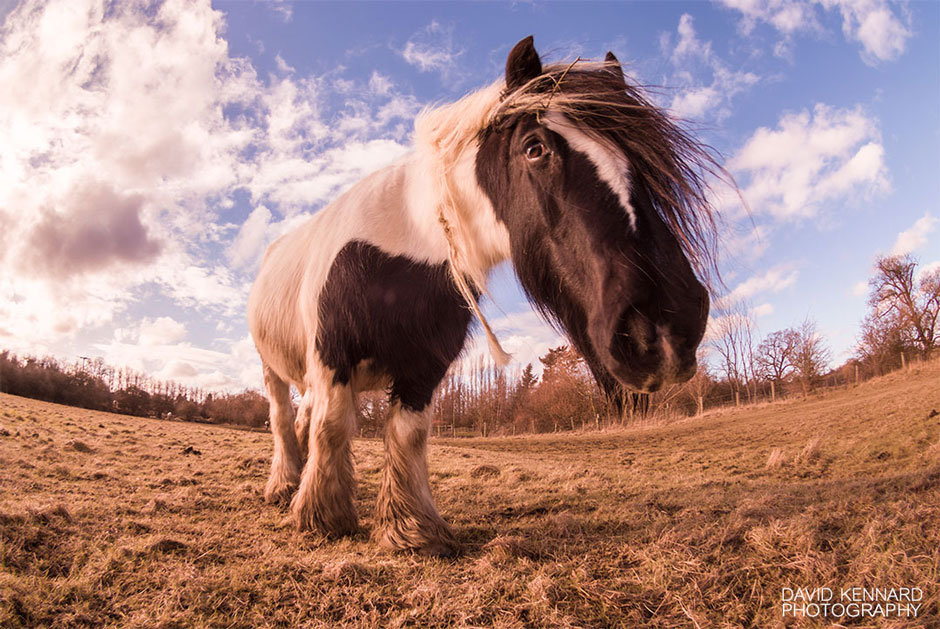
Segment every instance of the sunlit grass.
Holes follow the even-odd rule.
[[[270,435],[204,425],[157,421],[88,411],[0,395],[0,626],[400,626],[603,627],[774,626],[780,622],[781,587],[916,586],[924,588],[923,627],[938,622],[940,565],[940,421],[929,412],[940,407],[940,363],[935,362],[848,389],[798,401],[718,413],[669,424],[598,433],[432,441],[430,461],[431,481],[442,514],[452,522],[466,552],[450,561],[381,552],[368,540],[381,471],[382,443],[372,440],[355,441],[362,531],[354,538],[335,541],[293,531],[282,509],[263,504],[260,494],[269,465]],[[793,626],[821,626],[799,618]]]

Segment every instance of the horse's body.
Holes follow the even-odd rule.
[[[425,457],[432,395],[465,343],[477,299],[491,267],[510,258],[530,299],[568,334],[603,387],[611,392],[621,384],[652,391],[664,382],[688,378],[694,370],[694,351],[703,334],[708,298],[687,260],[695,257],[704,203],[698,181],[682,160],[697,148],[656,116],[636,134],[662,131],[672,162],[665,167],[589,117],[600,85],[620,116],[635,116],[630,107],[652,107],[630,95],[616,59],[586,71],[543,70],[530,38],[518,44],[507,61],[507,80],[424,115],[416,123],[415,150],[396,164],[370,175],[295,231],[270,246],[249,300],[250,328],[263,363],[275,449],[265,496],[269,502],[292,498],[292,514],[298,527],[345,535],[357,529],[350,442],[355,429],[356,396],[361,391],[388,388],[393,402],[386,430],[386,467],[379,495],[376,536],[385,545],[450,555],[458,545],[431,500]],[[303,392],[296,419],[289,398],[290,383]],[[564,92],[565,81],[593,86],[588,94]],[[585,121],[573,121],[585,107]]]

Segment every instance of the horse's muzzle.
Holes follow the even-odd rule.
[[[696,351],[704,333],[708,310],[706,300],[704,308],[695,307],[695,311],[686,312],[687,317],[676,317],[669,321],[655,320],[632,306],[627,307],[605,332],[591,335],[598,355],[610,373],[625,386],[634,391],[652,393],[669,384],[687,382],[697,371]]]

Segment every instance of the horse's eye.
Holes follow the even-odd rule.
[[[525,146],[524,151],[526,158],[531,161],[537,160],[547,153],[547,149],[541,141],[533,140]]]

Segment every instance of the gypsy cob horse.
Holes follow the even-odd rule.
[[[506,357],[477,306],[491,268],[509,259],[529,300],[582,354],[601,388],[614,395],[621,386],[644,393],[692,377],[710,306],[704,282],[713,260],[715,225],[706,195],[708,175],[721,171],[707,150],[625,78],[620,64],[610,52],[603,62],[582,61],[544,66],[529,36],[509,53],[504,78],[453,103],[423,111],[415,122],[414,149],[399,161],[363,179],[297,229],[270,245],[249,298],[249,325],[263,364],[275,448],[264,496],[268,502],[288,501],[297,528],[344,536],[358,531],[351,443],[355,430],[357,394],[369,390],[387,389],[391,403],[385,430],[385,463],[375,515],[374,539],[384,546],[446,556],[458,551],[456,538],[435,507],[429,487],[426,457],[432,395],[465,344],[474,314],[479,319],[498,360]],[[289,398],[292,383],[302,395],[296,414]]]

